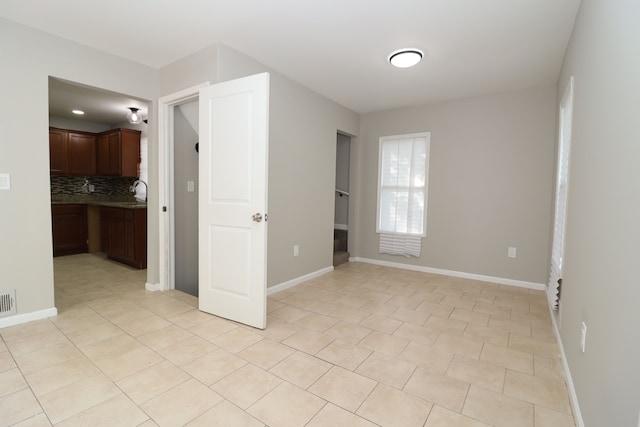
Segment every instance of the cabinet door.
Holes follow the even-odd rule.
[[[125,245],[124,240],[125,236],[124,217],[124,209],[118,208],[105,207],[100,209],[101,233],[101,248],[111,258],[123,260],[125,251]]]
[[[114,176],[139,177],[140,149],[140,131],[123,128],[109,131],[102,133],[97,136],[97,174],[101,176]]]
[[[111,131],[100,134],[96,137],[97,152],[96,169],[97,175],[102,176],[121,176],[121,161],[120,138],[119,131],[115,131]]]
[[[135,229],[134,240],[135,266],[138,268],[147,268],[147,208],[142,209],[134,209],[134,215]]]
[[[109,142],[109,150],[108,155],[109,161],[109,175],[120,176],[121,174],[121,143],[120,132],[116,131],[108,134]]]
[[[129,262],[135,262],[135,245],[134,247],[136,228],[135,230],[134,215],[134,211],[131,209],[126,209],[124,212],[125,221],[124,219],[124,258]]]
[[[54,256],[65,255],[88,252],[87,235],[86,205],[71,205],[52,205],[52,224],[53,240]]]
[[[132,177],[139,178],[140,154],[140,140],[141,132],[136,130],[126,129],[120,129],[121,166],[120,169],[121,176]]]
[[[50,168],[50,175],[66,175],[68,172],[68,145],[67,132],[60,129],[49,129]]]
[[[69,175],[91,176],[96,174],[96,159],[95,136],[87,134],[69,132],[68,136],[69,164]]]
[[[110,251],[109,256],[122,260],[125,259],[125,221],[121,218],[112,218],[110,222],[110,228],[109,232],[110,236],[109,249]]]
[[[96,159],[96,174],[99,176],[105,176],[110,175],[109,150],[109,134],[101,134],[97,136],[96,141],[97,154]]]

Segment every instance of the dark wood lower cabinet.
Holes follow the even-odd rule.
[[[100,210],[100,229],[101,249],[112,259],[141,269],[146,268],[147,264],[146,242],[147,228],[146,208],[133,209],[109,207],[102,207]]]
[[[53,255],[58,256],[88,252],[87,222],[86,205],[78,204],[64,204],[60,205],[51,205],[52,217]]]

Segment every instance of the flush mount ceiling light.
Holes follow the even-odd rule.
[[[420,62],[424,55],[422,51],[418,49],[412,48],[405,48],[393,52],[389,55],[388,59],[391,64],[396,67],[401,68],[408,68],[414,66]]]
[[[78,109],[74,109],[73,111],[72,109],[72,113],[76,115],[83,115],[85,114],[84,111]]]
[[[140,113],[138,108],[130,107],[129,108],[130,111],[127,114],[127,119],[129,123],[134,124],[140,124],[142,121],[142,114]]]

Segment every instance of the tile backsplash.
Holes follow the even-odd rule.
[[[103,201],[126,201],[133,200],[134,196],[129,190],[129,188],[137,178],[121,177],[89,177],[65,176],[50,176],[51,190],[51,195],[52,201],[64,199],[89,199]],[[86,193],[85,179],[90,184],[94,186],[94,192]]]

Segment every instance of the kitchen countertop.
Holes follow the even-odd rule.
[[[82,204],[98,206],[111,207],[123,208],[132,209],[137,209],[146,208],[147,204],[146,202],[130,200],[95,200],[87,198],[68,198],[60,199],[54,198],[50,201],[52,205],[70,204]]]

